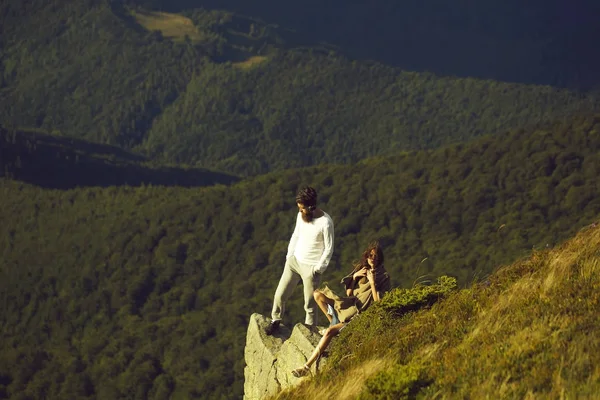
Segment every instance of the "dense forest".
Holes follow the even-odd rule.
[[[365,160],[353,166],[329,165],[273,173],[232,184],[198,188],[148,186],[87,187],[68,190],[45,189],[5,178],[1,180],[1,218],[6,234],[0,237],[2,264],[0,284],[1,319],[0,392],[11,398],[81,398],[95,396],[100,398],[239,397],[243,389],[243,348],[247,319],[251,312],[268,312],[296,212],[293,200],[297,187],[308,183],[318,187],[323,208],[331,214],[336,224],[335,254],[324,280],[337,281],[369,240],[379,238],[385,246],[387,266],[395,286],[406,287],[444,275],[456,276],[461,287],[483,279],[498,266],[560,242],[599,215],[600,203],[597,197],[599,183],[600,115],[591,115],[549,125],[481,138],[471,143]],[[290,303],[290,322],[300,320],[300,295]]]
[[[411,72],[368,61],[355,61],[316,41],[301,40],[296,33],[226,11],[190,10],[176,18],[128,7],[119,1],[65,0],[54,3],[38,0],[30,2],[8,1],[1,4],[0,111],[4,126],[28,130],[35,127],[57,136],[74,137],[135,151],[159,161],[212,169],[243,176],[324,163],[355,162],[365,157],[392,154],[396,151],[429,148],[560,119],[600,109],[600,96],[595,92],[584,93],[546,86],[518,84],[471,78],[442,77],[428,72]],[[183,38],[170,37],[163,24],[173,27],[188,28]]]

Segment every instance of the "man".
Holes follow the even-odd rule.
[[[313,187],[304,187],[297,193],[296,200],[299,211],[297,216],[295,228],[289,243],[285,266],[274,297],[272,312],[272,320],[265,330],[266,335],[271,335],[278,330],[285,310],[285,304],[297,284],[302,280],[304,291],[304,308],[306,313],[305,324],[311,327],[316,326],[315,315],[316,305],[313,296],[314,289],[319,285],[321,275],[326,269],[333,253],[334,227],[331,217],[317,206],[317,193]]]

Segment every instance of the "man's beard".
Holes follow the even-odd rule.
[[[311,211],[307,213],[301,213],[301,214],[303,221],[308,223],[312,221],[313,219],[313,211]]]

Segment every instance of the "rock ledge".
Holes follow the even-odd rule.
[[[303,365],[311,355],[321,336],[312,332],[302,324],[296,324],[292,330],[282,324],[278,332],[272,336],[268,336],[264,333],[264,329],[268,324],[268,319],[261,314],[255,313],[251,315],[246,338],[245,357],[245,365],[244,400],[259,400],[276,394],[283,389],[297,385],[303,378],[296,378],[291,374],[292,370]],[[312,366],[312,374],[316,373],[316,369],[324,363],[322,359]]]

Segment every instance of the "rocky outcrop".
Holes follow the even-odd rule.
[[[281,390],[298,384],[303,378],[296,378],[291,374],[292,370],[302,366],[311,355],[322,336],[312,332],[302,324],[296,324],[291,331],[286,325],[281,325],[279,330],[274,336],[268,336],[264,333],[264,329],[268,324],[268,319],[260,314],[254,313],[250,318],[247,334],[245,352],[245,365],[244,400],[259,400],[276,394]],[[323,364],[323,360],[311,366],[313,375],[319,366]]]

